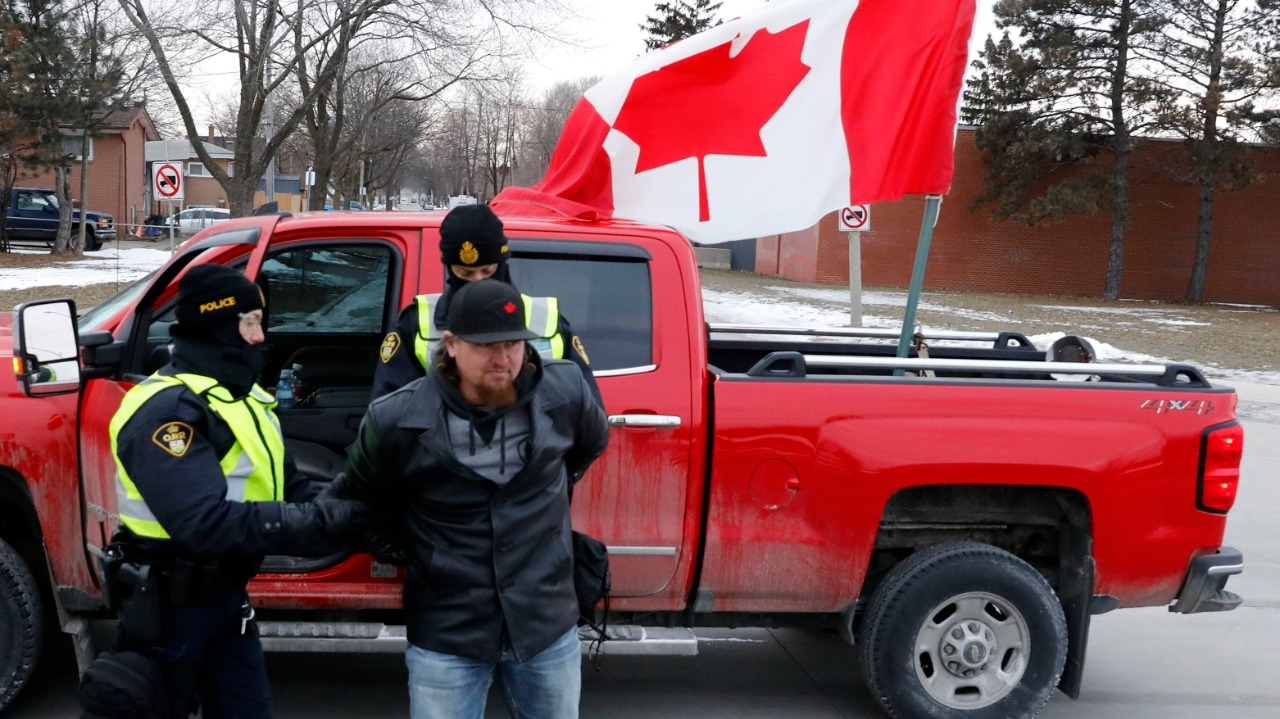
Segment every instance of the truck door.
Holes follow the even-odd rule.
[[[702,461],[694,447],[703,420],[694,407],[701,407],[691,370],[684,290],[677,286],[680,275],[676,256],[663,244],[638,240],[633,244],[512,240],[512,280],[526,295],[558,297],[560,309],[581,341],[599,385],[611,423],[609,447],[578,486],[573,501],[574,527],[602,539],[609,548],[616,606],[632,609],[677,609],[683,606],[697,543],[697,497],[690,494],[692,478],[701,476]],[[681,322],[662,324],[663,317],[679,318]]]
[[[58,207],[50,202],[47,193],[32,190],[17,190],[12,214],[13,220],[11,227],[14,231],[13,237],[19,239],[38,240],[54,242],[59,219]]]

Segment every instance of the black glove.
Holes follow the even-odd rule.
[[[393,538],[389,533],[375,527],[371,527],[363,533],[361,545],[364,551],[368,552],[380,563],[402,567],[408,564],[408,554]]]
[[[313,556],[324,555],[348,546],[365,531],[368,525],[366,506],[361,502],[353,500],[329,499],[320,499],[307,503],[281,503],[282,537],[282,553],[300,556]]]

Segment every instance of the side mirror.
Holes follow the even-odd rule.
[[[78,350],[78,332],[74,302],[68,299],[35,301],[18,305],[14,310],[14,340],[13,368],[20,388],[27,396],[46,396],[80,391],[82,381]]]

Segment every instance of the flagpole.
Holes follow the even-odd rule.
[[[899,358],[907,358],[914,331],[917,305],[922,288],[923,280],[933,229],[936,223],[942,199],[942,195],[927,195],[913,271],[907,298],[905,314],[896,355]],[[900,368],[895,370],[895,376],[902,376],[904,371]]]

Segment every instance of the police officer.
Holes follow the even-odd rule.
[[[385,337],[380,349],[380,360],[375,371],[372,395],[375,399],[391,392],[426,374],[430,353],[442,337],[451,300],[459,288],[479,280],[493,278],[513,286],[507,264],[510,253],[502,222],[488,205],[458,205],[441,222],[439,247],[446,270],[446,287],[442,294],[418,295],[401,313],[395,329]],[[568,359],[578,364],[596,398],[601,397],[589,364],[589,358],[580,338],[573,333],[568,321],[560,312],[556,298],[523,296],[527,327],[536,336],[530,343],[544,359]]]
[[[299,473],[284,444],[272,397],[255,384],[267,361],[263,323],[264,301],[260,288],[234,269],[204,263],[191,269],[179,280],[171,362],[127,393],[109,427],[117,466],[120,528],[113,544],[131,561],[132,577],[145,576],[159,583],[133,594],[121,612],[121,647],[132,649],[159,648],[169,681],[175,716],[186,716],[198,698],[204,719],[269,717],[272,709],[261,647],[245,587],[267,553],[306,554],[324,545],[346,542],[358,533],[358,504],[334,498],[307,503],[320,489]],[[148,592],[161,596],[149,606],[135,600]],[[118,586],[119,578],[108,577],[111,586]]]

